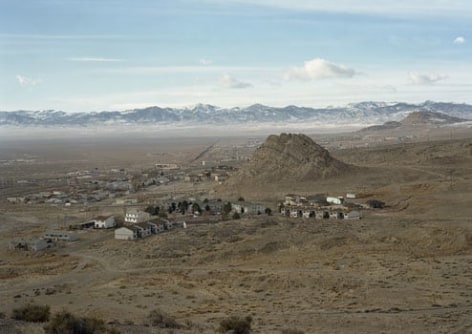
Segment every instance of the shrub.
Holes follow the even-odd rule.
[[[220,323],[220,327],[219,329],[220,333],[227,333],[228,331],[232,331],[232,333],[237,334],[249,334],[251,331],[252,316],[248,316],[244,318],[237,316],[232,316],[222,320]]]
[[[379,200],[374,199],[366,201],[368,206],[372,208],[376,208],[381,209],[385,207],[385,203]]]
[[[239,213],[235,212],[232,217],[232,219],[240,219],[241,217]]]
[[[155,326],[161,328],[181,328],[181,326],[174,318],[162,311],[158,309],[151,311],[148,316],[148,319],[151,326]]]
[[[49,324],[45,326],[45,330],[47,334],[61,334],[65,333],[70,334],[88,334],[109,333],[110,331],[105,324],[104,320],[93,318],[81,317],[77,317],[66,311],[62,311],[54,316],[51,320]],[[111,333],[118,333],[116,329],[111,329]]]
[[[50,307],[47,305],[42,305],[28,304],[24,306],[13,310],[12,314],[12,318],[16,320],[21,320],[31,322],[45,322],[49,320],[50,314]]]

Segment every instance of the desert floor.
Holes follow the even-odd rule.
[[[166,333],[172,331],[144,326],[149,312],[155,309],[163,310],[184,326],[178,333],[214,333],[221,320],[231,315],[253,316],[253,333],[282,333],[284,329],[298,330],[307,333],[472,333],[472,138],[447,139],[380,145],[369,148],[332,149],[332,154],[340,160],[365,168],[356,174],[304,184],[271,184],[264,187],[237,189],[239,195],[273,204],[286,193],[358,193],[361,201],[373,198],[385,201],[387,208],[380,210],[364,210],[362,220],[307,220],[264,215],[212,224],[189,224],[188,229],[178,229],[133,242],[114,240],[112,231],[81,231],[79,240],[45,252],[31,253],[8,250],[8,242],[14,238],[41,235],[46,229],[59,227],[64,216],[84,219],[81,209],[38,205],[8,204],[5,199],[11,189],[2,194],[0,214],[0,310],[7,318],[0,321],[0,332],[43,333],[41,326],[13,322],[7,319],[13,309],[29,302],[50,305],[53,313],[65,309],[77,314],[99,317],[113,323],[124,333]],[[151,139],[121,142],[105,141],[97,144],[90,140],[82,142],[21,142],[12,147],[2,144],[2,159],[18,159],[19,151],[23,157],[34,156],[35,161],[21,168],[4,165],[1,170],[3,178],[49,177],[48,173],[63,173],[79,168],[108,167],[124,167],[137,170],[151,166],[156,161],[188,162],[215,141],[209,138],[196,141],[153,143]],[[156,191],[156,197],[173,190],[161,188]],[[209,184],[198,191],[211,193],[213,185]],[[107,207],[108,212],[119,214],[124,210]],[[224,196],[224,184],[215,189]],[[234,138],[227,141],[228,148],[238,140]]]

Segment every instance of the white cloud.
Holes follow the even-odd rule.
[[[409,73],[409,78],[410,82],[416,85],[431,85],[435,83],[448,78],[448,76],[439,74],[423,74],[412,72]]]
[[[35,86],[41,83],[41,80],[39,79],[35,79],[31,78],[21,75],[17,75],[16,78],[18,82],[21,86]]]
[[[314,80],[334,78],[348,78],[352,77],[357,73],[353,69],[341,64],[336,64],[320,58],[315,58],[304,63],[304,66],[300,67],[294,67],[290,68],[286,74],[287,79],[303,80],[307,81],[310,80]]]
[[[204,66],[207,66],[213,64],[213,61],[207,58],[204,58],[200,59],[199,63]]]
[[[460,36],[459,36],[455,38],[453,42],[455,44],[459,44],[457,45],[463,44],[467,41],[466,40],[464,37]]]
[[[121,59],[113,58],[93,57],[71,57],[73,58],[68,58],[69,61],[80,62],[121,62],[125,60]]]
[[[227,74],[224,74],[220,79],[220,84],[223,88],[232,89],[241,89],[253,87],[252,83],[247,82],[243,82]]]

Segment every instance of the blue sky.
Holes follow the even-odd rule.
[[[275,106],[296,105],[317,107],[369,100],[420,102],[425,100],[448,101],[472,103],[472,2],[465,0],[379,0],[351,1],[291,0],[151,0],[0,0],[0,110],[33,110],[52,109],[70,111],[122,110],[153,105],[166,106],[188,106],[199,103],[208,103],[224,107],[243,106],[259,103]]]

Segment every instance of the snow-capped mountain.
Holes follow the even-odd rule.
[[[29,126],[52,127],[78,126],[137,125],[184,125],[188,124],[197,125],[236,125],[273,123],[288,124],[306,123],[317,124],[356,124],[363,125],[380,124],[391,121],[399,121],[405,118],[409,113],[423,111],[438,112],[453,117],[472,120],[472,105],[427,101],[421,104],[370,102],[353,103],[343,107],[314,108],[293,106],[279,107],[272,107],[259,104],[255,104],[245,108],[220,108],[216,106],[205,104],[198,104],[194,106],[185,108],[163,108],[155,106],[146,108],[123,111],[113,111],[68,113],[61,111],[48,110],[42,111],[18,111],[0,112],[0,126]]]

